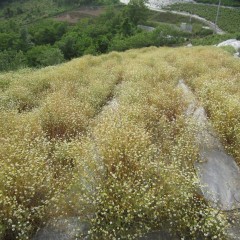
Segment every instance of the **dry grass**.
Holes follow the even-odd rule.
[[[28,239],[36,229],[53,217],[68,216],[92,217],[92,239],[133,239],[146,232],[162,228],[168,228],[183,237],[195,238],[200,235],[210,239],[224,239],[225,216],[210,207],[197,193],[198,185],[192,163],[198,160],[198,148],[192,139],[194,132],[184,117],[183,113],[187,103],[176,86],[180,79],[184,79],[192,88],[207,110],[211,120],[227,150],[240,160],[240,156],[238,147],[240,142],[239,107],[240,62],[233,58],[222,50],[214,48],[199,47],[174,49],[162,48],[149,48],[105,55],[97,57],[86,56],[62,65],[38,70],[23,70],[19,72],[0,75],[0,160],[0,223],[2,235],[11,239]],[[114,96],[120,105],[116,109],[102,108]]]

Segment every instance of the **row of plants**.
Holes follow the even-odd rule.
[[[238,0],[222,0],[221,3],[221,4],[225,6],[240,7],[240,4]],[[196,2],[200,3],[209,4],[219,4],[219,0],[196,0]]]
[[[140,50],[133,50],[122,53],[113,53],[96,57],[86,56],[58,66],[37,70],[24,70],[14,73],[0,74],[0,124],[1,143],[0,148],[0,220],[2,239],[29,239],[37,229],[53,219],[76,217],[89,222],[91,226],[90,232],[92,239],[135,239],[147,232],[165,229],[184,238],[194,239],[201,236],[207,239],[224,239],[227,223],[224,214],[210,207],[198,193],[199,184],[192,164],[198,160],[198,146],[193,142],[194,134],[192,124],[184,118],[184,110],[188,104],[176,86],[179,80],[183,78],[193,83],[202,73],[214,75],[216,68],[225,67],[232,75],[236,74],[239,65],[221,50],[210,48],[200,48],[158,49],[153,47]],[[111,99],[118,103],[112,106]],[[102,106],[110,101],[106,107]]]
[[[122,84],[117,88],[116,99],[119,103],[118,109],[103,112],[95,122],[92,132],[108,177],[100,187],[100,191],[94,197],[98,197],[96,203],[97,216],[92,220],[92,232],[101,239],[135,239],[144,233],[164,229],[184,238],[194,239],[200,236],[207,238],[213,238],[224,239],[225,218],[221,214],[217,217],[212,213],[216,210],[211,209],[205,201],[196,193],[197,182],[192,163],[198,159],[197,147],[193,141],[193,133],[192,128],[184,119],[184,110],[187,104],[181,94],[176,87],[179,77],[179,69],[167,64],[165,59],[168,54],[168,49],[158,50],[154,48],[124,53],[124,71],[122,75]]]
[[[219,17],[217,25],[223,30],[227,32],[232,33],[239,32],[240,30],[239,24],[238,24],[240,20],[240,9],[222,8],[221,7]],[[174,4],[169,7],[172,10],[188,12],[194,14],[198,15],[210,21],[215,22],[216,17],[217,13],[217,7],[215,6],[206,6],[198,4],[186,3],[182,3],[184,4],[178,3],[180,4]]]
[[[1,113],[0,122],[1,145],[0,150],[0,178],[2,179],[0,187],[0,199],[1,239],[29,239],[32,234],[51,217],[55,215],[51,210],[57,211],[63,207],[61,203],[62,197],[66,195],[66,191],[71,184],[73,172],[73,163],[71,159],[65,159],[64,153],[60,151],[60,147],[65,143],[79,137],[86,132],[90,119],[94,117],[105,103],[111,96],[116,84],[122,79],[118,66],[118,59],[101,63],[100,59],[87,57],[80,60],[76,60],[57,68],[50,68],[37,71],[27,70],[14,74],[7,74],[1,75],[0,109]]]
[[[199,66],[202,70],[198,77],[194,79],[188,79],[188,83],[192,88],[203,104],[207,111],[209,119],[210,119],[221,140],[225,147],[226,151],[236,159],[239,165],[240,161],[240,152],[239,148],[240,138],[240,121],[238,113],[240,109],[240,104],[239,100],[240,96],[239,86],[240,82],[239,81],[240,77],[239,70],[240,65],[239,60],[232,58],[231,54],[221,52],[221,54],[217,53],[209,56],[209,63],[205,64],[204,63]],[[202,69],[209,67],[213,70],[208,73]],[[197,60],[202,53],[199,53],[195,60]]]

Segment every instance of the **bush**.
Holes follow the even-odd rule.
[[[7,50],[0,52],[0,71],[5,71],[16,70],[25,67],[27,64],[27,60],[22,51],[16,52],[18,51],[5,51]]]
[[[236,51],[234,47],[230,46],[225,46],[221,47],[221,48],[228,52],[232,55],[235,53],[236,53]]]
[[[33,67],[42,67],[46,66],[59,64],[63,62],[64,61],[64,57],[60,49],[46,45],[42,45],[44,46],[38,46],[34,47],[27,52],[27,57],[29,65]]]
[[[93,110],[90,105],[85,104],[80,102],[76,99],[71,98],[67,97],[63,98],[62,94],[56,93],[48,98],[43,106],[42,110],[40,114],[41,124],[43,130],[50,139],[55,138],[69,138],[77,135],[86,130],[88,124],[88,120],[93,114]]]

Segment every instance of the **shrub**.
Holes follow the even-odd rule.
[[[47,99],[41,110],[40,114],[41,124],[43,130],[49,138],[67,138],[72,137],[86,130],[88,124],[88,120],[93,114],[93,110],[89,104],[79,102],[77,99],[66,97],[64,98],[60,93],[55,93]]]
[[[49,45],[46,45],[42,46],[38,46],[34,47],[27,52],[27,58],[30,66],[37,67],[41,67],[46,66],[59,64],[63,62],[64,61],[64,57],[60,49],[48,46]]]
[[[27,60],[22,51],[14,51],[7,50],[0,52],[0,71],[5,71],[14,70],[25,67],[27,62]]]

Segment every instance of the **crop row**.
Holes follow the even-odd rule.
[[[216,60],[213,55],[209,61],[209,67],[215,69],[215,71],[208,73],[203,74],[195,79],[188,82],[192,87],[199,98],[204,105],[207,111],[209,117],[215,129],[218,133],[221,140],[225,147],[227,152],[234,156],[236,160],[240,163],[240,151],[239,147],[240,141],[240,120],[239,116],[240,106],[240,74],[239,69],[240,65],[239,60],[236,60],[230,57],[229,59],[225,60],[221,57]]]
[[[96,115],[104,104],[109,99],[116,84],[121,79],[118,64],[119,59],[106,60],[103,67],[97,59],[87,58],[76,60],[61,66],[40,70],[27,70],[14,74],[10,73],[1,75],[2,88],[0,94],[1,109],[0,120],[0,176],[1,180],[0,193],[0,214],[3,236],[9,239],[27,239],[38,225],[48,219],[50,209],[56,209],[61,206],[55,204],[68,186],[72,173],[70,165],[71,160],[64,161],[64,155],[59,153],[59,144],[86,132],[90,119]]]
[[[240,7],[240,4],[238,0],[222,0],[221,3],[221,4],[225,6]],[[196,2],[208,4],[219,4],[219,0],[196,0]]]
[[[217,25],[222,29],[227,32],[231,33],[238,32],[240,31],[240,28],[238,23],[240,22],[240,9],[221,8]],[[171,5],[170,9],[173,10],[187,12],[198,15],[210,21],[215,22],[216,17],[217,13],[217,7],[215,6],[207,6],[195,4],[187,3],[183,3],[185,4],[177,4]]]
[[[33,235],[37,228],[54,218],[78,217],[91,223],[91,231],[92,239],[134,239],[147,232],[164,228],[183,237],[195,238],[200,235],[214,239],[224,239],[225,216],[210,207],[197,192],[198,184],[192,164],[198,160],[198,147],[194,141],[194,130],[191,122],[185,118],[184,113],[187,103],[181,91],[176,87],[179,80],[184,79],[193,89],[206,108],[216,130],[226,146],[231,146],[230,151],[239,159],[237,145],[239,137],[238,120],[235,110],[239,107],[237,87],[239,83],[239,62],[220,49],[198,47],[200,48],[159,49],[150,48],[94,57],[87,56],[59,66],[35,71],[25,70],[15,73],[1,74],[0,79],[1,92],[0,139],[0,228],[3,238],[26,239]],[[217,86],[223,91],[235,97],[233,103],[219,97]],[[231,141],[224,141],[225,134],[235,134]],[[230,117],[226,118],[226,112]]]

